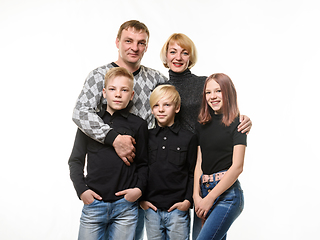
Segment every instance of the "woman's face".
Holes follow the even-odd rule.
[[[172,42],[170,41],[167,52],[167,64],[169,68],[170,69],[174,72],[180,73],[187,69],[189,65],[189,62],[190,56],[188,51],[180,46],[175,42]]]

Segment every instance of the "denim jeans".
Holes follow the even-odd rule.
[[[190,218],[189,211],[182,211],[175,209],[170,212],[163,210],[158,209],[156,213],[153,209],[149,208],[149,209],[145,210],[145,223],[147,235],[148,239],[157,240],[189,240],[190,222]]]
[[[196,215],[195,210],[193,207],[193,220],[192,235],[192,239],[195,240],[196,240],[201,230],[202,226],[202,220]]]
[[[144,210],[139,207],[138,212],[138,218],[136,230],[135,234],[135,238],[133,239],[138,240],[143,240],[144,234]]]
[[[239,181],[237,180],[234,184],[221,195],[218,197],[207,215],[207,218],[198,236],[197,240],[225,240],[228,230],[232,224],[242,211],[244,206],[243,193],[241,186]],[[202,197],[204,197],[217,185],[219,181],[215,181],[201,184]]]
[[[138,213],[138,209],[137,202],[130,202],[123,198],[119,200],[114,202],[106,202],[100,201],[95,199],[94,202],[88,205],[84,205],[81,216],[80,221],[80,226],[78,240],[98,240],[113,239],[117,240],[122,239],[134,239],[134,236],[137,223]],[[108,237],[105,235],[108,229]]]

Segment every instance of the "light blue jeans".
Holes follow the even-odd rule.
[[[202,226],[202,220],[196,215],[195,210],[193,207],[193,222],[192,235],[192,239],[195,240],[196,240],[201,230]]]
[[[123,198],[119,200],[114,202],[106,202],[100,201],[95,199],[94,202],[88,205],[84,205],[81,216],[80,221],[80,226],[78,240],[100,240],[113,239],[117,240],[122,239],[134,239],[135,231],[137,223],[138,215],[138,209],[137,202],[130,202]],[[108,229],[108,237],[105,235]]]
[[[143,240],[144,230],[144,210],[139,207],[138,212],[138,218],[136,230],[135,234],[135,238],[133,239],[138,240]]]
[[[189,240],[190,222],[190,218],[189,211],[182,211],[175,209],[170,212],[158,209],[156,212],[150,208],[145,211],[145,223],[147,235],[148,239],[157,240]]]
[[[243,210],[244,204],[243,192],[241,188],[240,182],[237,180],[232,186],[221,195],[219,197],[215,202],[207,215],[207,218],[198,236],[197,240],[226,240],[227,231],[235,220],[240,214]],[[202,196],[204,197],[217,185],[219,181],[212,182],[206,183],[201,184],[201,188]]]

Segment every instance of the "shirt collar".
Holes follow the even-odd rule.
[[[161,127],[157,124],[159,123],[156,123],[156,135],[158,135],[160,131],[166,130],[167,129],[171,130],[174,134],[178,134],[178,133],[181,128],[180,124],[178,120],[176,120],[172,126],[168,127]]]
[[[126,108],[115,112],[114,114],[119,114],[125,118],[129,118],[128,117],[130,113],[130,110],[133,105],[133,103],[134,102],[130,101]],[[98,114],[98,116],[102,118],[107,111],[106,112],[107,107],[107,104],[103,104],[101,108],[101,110]]]

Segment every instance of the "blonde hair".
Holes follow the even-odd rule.
[[[197,51],[195,45],[191,39],[184,34],[180,33],[174,33],[169,37],[163,46],[160,53],[160,58],[163,64],[166,68],[170,68],[169,67],[167,64],[167,55],[168,49],[170,42],[176,43],[181,47],[187,50],[189,53],[190,58],[189,59],[189,64],[188,68],[190,69],[196,64],[197,60]]]
[[[130,87],[132,91],[133,89],[134,81],[134,77],[132,73],[127,70],[126,68],[120,67],[116,67],[109,69],[105,76],[105,80],[104,87],[108,86],[107,85],[108,80],[113,79],[113,78],[121,76],[126,77],[130,80]]]
[[[160,85],[156,87],[153,91],[150,96],[150,104],[151,110],[155,105],[162,97],[166,96],[175,104],[176,108],[179,108],[181,103],[181,99],[179,94],[175,87],[173,85],[163,84],[165,85]]]

